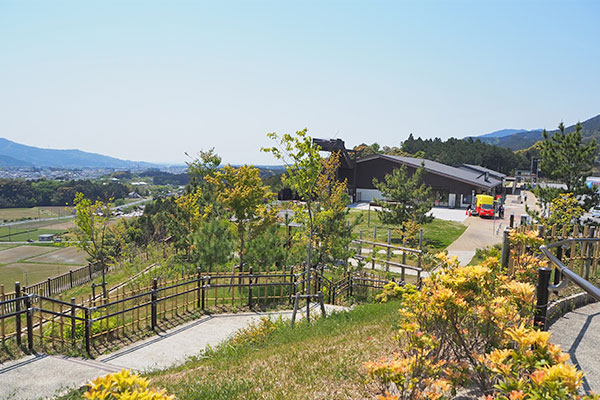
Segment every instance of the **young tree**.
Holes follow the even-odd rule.
[[[246,240],[251,239],[276,221],[277,209],[268,207],[267,203],[273,199],[273,193],[262,182],[257,168],[245,165],[238,168],[227,165],[213,175],[206,177],[207,181],[214,184],[217,190],[217,199],[233,215],[233,222],[236,227],[239,241],[239,261],[240,271],[243,267]]]
[[[280,137],[274,131],[266,136],[278,142],[276,147],[260,149],[263,151],[272,153],[276,159],[283,161],[286,167],[286,175],[283,180],[284,185],[289,186],[304,202],[304,208],[308,217],[308,233],[308,248],[307,253],[306,276],[309,277],[312,266],[312,251],[313,245],[315,204],[313,200],[322,165],[322,159],[319,153],[320,148],[307,133],[306,129],[298,131],[294,135],[284,134]],[[310,319],[310,298],[307,296],[306,316],[308,322]],[[306,285],[307,293],[310,293],[310,279],[306,279]],[[296,218],[305,216],[300,209],[295,214]]]
[[[434,204],[431,187],[421,182],[426,169],[422,166],[417,169],[413,175],[409,177],[407,172],[407,168],[403,165],[400,169],[394,169],[392,174],[386,175],[384,182],[380,182],[375,178],[373,181],[374,186],[381,192],[385,200],[376,202],[383,208],[379,213],[381,221],[386,224],[393,224],[402,225],[412,221],[421,224],[429,222],[434,218],[428,214]]]
[[[102,267],[103,287],[106,296],[105,277],[105,269],[109,260],[108,243],[108,233],[109,221],[111,213],[111,203],[97,200],[93,203],[81,193],[76,193],[74,201],[76,215],[73,221],[76,227],[74,234],[77,240],[75,246],[86,252],[89,256],[90,262],[96,262]]]
[[[198,266],[202,268],[206,268],[206,271],[210,273],[216,265],[221,265],[227,263],[232,257],[234,247],[234,243],[231,224],[227,221],[223,219],[209,219],[200,223],[197,230],[191,234],[192,244],[192,256]]]
[[[560,130],[550,136],[544,129],[543,134],[544,140],[541,144],[541,153],[542,157],[541,170],[550,177],[558,180],[567,186],[567,192],[578,192],[585,187],[585,179],[591,172],[596,156],[597,145],[595,139],[591,140],[588,144],[583,144],[582,133],[582,125],[578,122],[573,132],[565,133],[565,126],[561,123],[558,128]]]
[[[345,259],[350,256],[349,245],[352,239],[352,230],[353,226],[348,224],[348,215],[349,211],[347,207],[350,201],[347,191],[347,182],[337,180],[336,173],[340,163],[340,152],[334,152],[326,159],[322,159],[322,169],[316,184],[315,199],[318,207],[315,213],[315,247],[317,251],[317,263],[322,264],[328,262]]]
[[[304,207],[308,217],[309,239],[307,262],[307,270],[312,267],[312,248],[314,232],[314,222],[315,204],[314,200],[316,188],[322,166],[322,158],[319,153],[320,148],[307,133],[306,127],[304,130],[298,131],[294,135],[288,134],[284,134],[280,137],[274,132],[267,135],[270,138],[276,141],[279,146],[268,148],[263,148],[262,151],[269,152],[273,154],[276,159],[283,161],[286,167],[286,174],[282,180],[284,184],[288,186],[304,201],[305,207]],[[295,213],[296,218],[302,218],[302,213],[300,212]]]
[[[285,261],[286,257],[286,252],[285,248],[286,244],[286,240],[284,236],[282,236],[280,226],[273,224],[255,236],[253,240],[248,242],[246,253],[246,258],[248,262],[251,265],[262,267],[269,267]]]

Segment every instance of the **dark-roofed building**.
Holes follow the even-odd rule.
[[[432,187],[435,195],[435,202],[436,206],[465,207],[472,203],[473,195],[481,193],[494,194],[501,189],[502,180],[493,178],[488,174],[457,168],[426,159],[378,154],[367,157],[356,161],[356,166],[353,172],[354,180],[349,176],[340,176],[340,178],[347,178],[349,182],[353,182],[354,194],[354,201],[369,201],[382,198],[381,192],[375,188],[373,181],[374,177],[384,182],[385,176],[401,166],[406,164],[408,175],[412,174],[423,164],[426,171],[423,178],[424,183]],[[344,170],[340,170],[341,175]]]
[[[506,178],[508,176],[507,175],[481,166],[469,164],[464,164],[458,167],[458,168],[477,173],[482,174],[488,174],[488,176],[498,180],[502,180]]]
[[[471,204],[474,195],[484,193],[493,195],[501,193],[504,175],[489,169],[472,165],[463,165],[464,168],[458,168],[426,159],[379,154],[357,159],[354,151],[345,149],[344,142],[340,139],[313,139],[315,143],[319,145],[323,151],[340,152],[342,157],[337,173],[339,180],[347,179],[348,191],[354,201],[370,201],[383,198],[381,192],[374,187],[373,178],[383,182],[386,176],[403,165],[407,166],[407,171],[410,176],[423,164],[426,171],[423,178],[425,184],[431,186],[435,195],[435,204],[439,206],[458,207],[466,207]]]

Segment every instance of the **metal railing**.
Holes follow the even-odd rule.
[[[572,282],[598,301],[600,301],[600,289],[562,263],[563,248],[571,248],[578,243],[586,247],[581,251],[587,255],[582,258],[583,263],[582,270],[587,278],[589,279],[591,259],[595,257],[592,253],[598,253],[589,249],[595,245],[600,245],[600,238],[568,238],[546,245],[541,246],[540,251],[555,265],[553,283],[550,282],[553,269],[545,267],[538,269],[537,306],[536,304],[535,323],[545,330],[547,327],[547,315],[549,292],[556,292],[565,287],[568,282]],[[556,255],[551,252],[556,248]]]

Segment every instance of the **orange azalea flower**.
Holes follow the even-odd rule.
[[[510,393],[509,400],[520,400],[524,398],[524,396],[523,392],[519,390],[519,391],[514,390]]]
[[[538,386],[542,385],[545,380],[546,373],[545,370],[535,370],[530,376],[531,380]]]

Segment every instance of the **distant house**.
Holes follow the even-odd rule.
[[[131,192],[126,196],[129,198],[143,198],[139,193],[135,192]]]
[[[54,234],[40,234],[42,235],[38,235],[38,241],[41,242],[53,242],[54,238]]]

